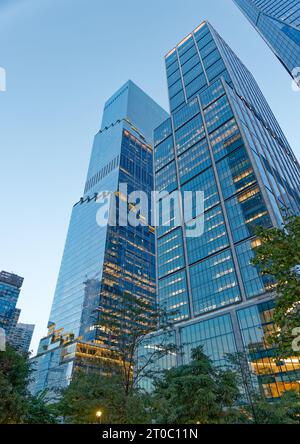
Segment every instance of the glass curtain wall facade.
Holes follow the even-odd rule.
[[[37,356],[34,360],[37,368],[35,381],[31,386],[32,392],[66,386],[75,370],[80,367],[87,369],[100,369],[105,358],[114,359],[101,326],[101,311],[108,305],[118,301],[118,296],[126,292],[153,303],[155,302],[155,239],[153,227],[147,225],[135,227],[115,225],[100,226],[98,222],[100,206],[98,199],[108,193],[114,193],[117,202],[125,199],[120,184],[126,184],[128,194],[134,191],[145,191],[148,195],[153,188],[153,130],[169,115],[130,80],[108,100],[105,106],[101,128],[95,138],[83,197],[74,205],[49,321],[49,335],[42,339]]]
[[[17,275],[3,271],[1,271],[0,274],[0,328],[4,329],[7,337],[11,334],[17,323],[20,314],[20,310],[16,308],[17,303],[22,285],[24,279]]]
[[[286,360],[279,369],[273,361],[274,352],[266,343],[266,335],[272,327],[273,282],[262,275],[250,262],[259,243],[254,230],[258,225],[266,227],[279,226],[285,213],[300,214],[300,170],[299,165],[260,89],[251,74],[209,23],[204,22],[165,56],[171,116],[155,130],[154,143],[155,187],[157,191],[204,191],[204,234],[198,237],[188,237],[188,225],[183,222],[181,227],[171,225],[157,228],[157,284],[159,301],[167,310],[174,311],[174,337],[178,346],[182,346],[183,354],[177,357],[177,364],[189,361],[191,349],[201,344],[216,364],[224,364],[226,354],[246,351],[251,368],[262,391],[270,398],[279,397],[284,387],[299,386],[300,362],[296,359]],[[202,217],[193,206],[193,220]],[[166,366],[174,365],[172,358]],[[140,352],[142,357],[146,349]]]
[[[299,85],[300,57],[300,4],[298,0],[233,0],[270,47],[280,61],[288,71],[292,77],[297,78]]]
[[[12,332],[8,337],[8,340],[10,344],[12,344],[15,349],[22,353],[28,353],[29,351],[33,333],[34,331],[35,325],[31,324],[18,323],[15,327]]]

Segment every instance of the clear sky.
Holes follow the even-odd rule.
[[[17,273],[25,278],[19,304],[22,310],[21,321],[37,324],[31,348],[36,349],[40,337],[45,334],[72,206],[82,195],[93,137],[99,128],[104,101],[130,78],[140,86],[162,106],[168,109],[163,56],[204,19],[208,19],[237,53],[254,75],[270,103],[298,158],[300,154],[299,119],[300,93],[293,92],[290,78],[263,41],[256,33],[231,0],[113,0],[0,0],[0,65],[7,71],[7,92],[0,92],[0,148],[1,152],[0,195],[0,269]]]

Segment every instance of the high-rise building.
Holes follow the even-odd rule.
[[[18,351],[28,353],[31,341],[34,328],[34,325],[28,324],[18,323],[21,311],[20,309],[16,307],[24,279],[16,274],[0,271],[0,328],[5,331],[4,346],[6,342]]]
[[[0,328],[4,329],[7,337],[12,331],[18,322],[20,310],[16,308],[20,292],[23,282],[23,278],[15,274],[2,271],[0,273]]]
[[[234,0],[234,1],[267,43],[274,53],[290,74],[300,85],[300,4],[298,0]]]
[[[105,105],[101,128],[95,137],[83,197],[74,205],[49,321],[49,335],[41,340],[37,356],[34,360],[37,370],[31,390],[37,392],[45,388],[52,389],[66,386],[77,367],[82,366],[101,369],[102,359],[108,356],[110,349],[104,330],[101,326],[101,312],[110,301],[117,301],[120,295],[127,292],[150,302],[155,302],[155,239],[153,227],[149,225],[135,227],[118,222],[114,225],[99,224],[100,199],[113,192],[118,202],[126,201],[125,194],[140,190],[149,194],[153,189],[153,130],[169,115],[132,82],[128,82],[110,98]]]
[[[8,342],[18,351],[22,353],[28,353],[29,351],[31,341],[35,325],[31,324],[17,323],[17,324],[9,335],[8,338]]]
[[[169,355],[158,364],[167,367],[189,362],[192,348],[203,345],[206,353],[219,365],[226,365],[226,354],[241,352],[246,354],[255,377],[255,382],[268,398],[276,398],[287,388],[299,388],[300,363],[298,357],[275,363],[273,350],[266,340],[273,328],[272,315],[274,308],[273,282],[251,264],[255,248],[260,244],[254,233],[257,226],[269,227],[281,225],[284,213],[300,214],[300,167],[274,115],[252,75],[209,23],[204,22],[168,53],[165,58],[171,115],[154,131],[154,147],[155,185],[157,191],[204,192],[204,210],[193,203],[193,213],[189,222],[181,207],[181,227],[174,223],[176,200],[167,223],[157,228],[157,285],[159,302],[173,313],[175,309],[173,339],[183,352],[177,356]],[[197,238],[190,232],[191,222],[203,218],[205,231]],[[141,358],[147,353],[150,344],[140,351]],[[150,335],[149,341],[155,343],[156,335]]]

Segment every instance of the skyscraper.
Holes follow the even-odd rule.
[[[296,0],[234,0],[234,1],[271,48],[274,53],[290,74],[300,85],[300,2]]]
[[[0,271],[0,328],[4,329],[5,333],[5,343],[10,345],[18,351],[28,353],[31,341],[34,328],[34,325],[18,323],[19,318],[21,311],[20,309],[16,307],[24,279],[16,274]]]
[[[167,113],[139,88],[133,82],[129,81],[106,102],[100,131],[95,137],[83,197],[74,205],[49,321],[49,335],[41,340],[37,356],[34,360],[37,368],[35,381],[31,388],[34,393],[46,388],[63,387],[68,383],[76,367],[83,365],[87,367],[101,366],[101,358],[108,357],[109,349],[101,324],[101,312],[108,300],[117,300],[119,295],[126,292],[149,301],[155,301],[155,244],[153,227],[146,225],[142,227],[124,226],[119,223],[113,226],[99,224],[100,200],[110,193],[114,193],[118,201],[124,201],[125,197],[121,184],[126,184],[128,194],[140,190],[150,194],[153,188],[153,129],[167,117]]]
[[[31,341],[35,325],[31,324],[18,323],[9,335],[8,338],[8,342],[18,351],[22,353],[28,353],[29,351]]]
[[[0,328],[4,328],[7,337],[16,325],[20,314],[20,310],[16,308],[17,303],[22,285],[24,279],[17,275],[3,271],[1,271],[0,274]]]
[[[209,23],[204,22],[168,53],[165,58],[171,115],[155,130],[154,143],[155,186],[157,191],[179,192],[204,191],[204,212],[193,205],[192,221],[204,218],[204,233],[197,237],[190,237],[185,213],[181,211],[181,227],[174,224],[174,211],[170,213],[169,222],[157,228],[157,282],[159,302],[171,311],[175,309],[173,339],[182,351],[177,357],[169,356],[159,364],[167,367],[188,362],[193,348],[202,344],[206,353],[218,364],[225,365],[227,353],[246,352],[252,371],[256,374],[255,381],[268,398],[277,398],[286,388],[299,388],[300,359],[289,359],[277,365],[273,359],[274,351],[265,339],[273,328],[272,317],[274,306],[273,282],[250,263],[259,242],[255,235],[255,228],[259,225],[264,227],[281,226],[283,215],[290,212],[300,214],[300,167],[276,119],[252,75]],[[141,356],[146,355],[148,346],[140,352]],[[156,339],[153,334],[148,341],[155,343]]]

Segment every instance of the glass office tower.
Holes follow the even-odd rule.
[[[63,387],[68,383],[75,369],[82,366],[86,368],[100,368],[105,359],[113,359],[101,325],[101,311],[109,301],[116,301],[119,295],[126,292],[148,301],[155,302],[155,239],[153,227],[147,225],[138,227],[122,226],[99,225],[98,219],[101,209],[100,200],[109,193],[114,193],[117,201],[125,200],[120,184],[126,184],[128,193],[140,190],[149,194],[153,189],[153,130],[169,115],[131,81],[129,81],[109,99],[105,105],[101,129],[95,137],[83,197],[74,205],[49,321],[49,334],[41,340],[37,356],[34,360],[37,370],[31,390],[35,393],[46,388],[50,390]]]
[[[298,0],[234,0],[234,1],[271,48],[274,53],[290,74],[300,84],[300,4]]]
[[[204,22],[166,55],[166,67],[171,116],[154,131],[154,145],[155,185],[157,191],[204,191],[204,215],[193,205],[193,221],[204,217],[204,234],[197,237],[189,237],[184,213],[181,226],[174,224],[174,212],[170,214],[169,223],[157,228],[157,282],[159,302],[174,314],[174,339],[182,351],[177,357],[169,356],[159,362],[167,367],[188,362],[193,348],[202,344],[206,353],[218,364],[226,364],[226,353],[246,352],[255,382],[268,398],[277,398],[286,388],[299,387],[300,363],[296,357],[277,364],[273,359],[274,351],[267,342],[268,333],[273,330],[272,314],[274,307],[273,281],[262,275],[250,262],[259,243],[254,230],[259,225],[265,227],[280,226],[285,213],[300,214],[300,167],[276,119],[252,75],[209,23]],[[147,352],[148,342],[145,349],[140,351],[141,358]],[[155,344],[155,336],[150,336],[148,341]]]

